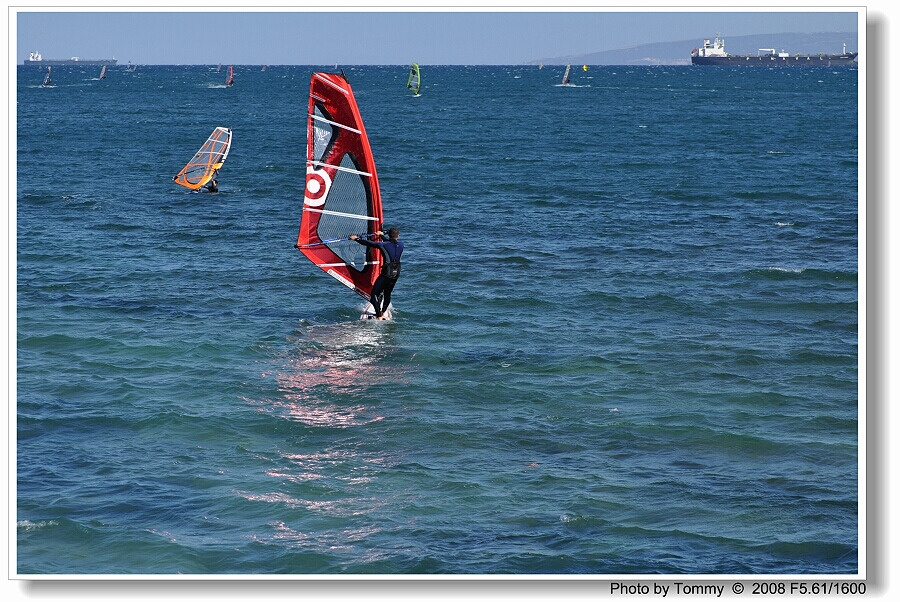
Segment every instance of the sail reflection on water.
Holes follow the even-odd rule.
[[[289,356],[278,359],[283,365],[274,376],[280,396],[265,403],[268,411],[288,419],[313,426],[342,428],[367,424],[383,420],[383,416],[375,411],[371,387],[387,383],[408,382],[408,367],[392,364],[389,360],[391,348],[388,333],[381,329],[355,323],[312,326],[303,329]]]

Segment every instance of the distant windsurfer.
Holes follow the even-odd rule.
[[[391,299],[391,293],[399,277],[401,265],[400,259],[403,251],[403,243],[399,241],[399,228],[393,227],[386,232],[389,238],[388,242],[375,242],[352,235],[349,238],[363,245],[379,249],[383,259],[381,272],[374,284],[370,298],[377,320],[385,320],[384,313],[389,307]],[[375,233],[383,237],[385,232],[379,231]]]
[[[217,179],[213,178],[209,182],[205,187],[208,191],[209,192],[213,193],[218,192]],[[216,176],[217,174],[217,169],[216,171]]]

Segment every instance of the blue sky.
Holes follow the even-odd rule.
[[[279,8],[257,11],[251,7],[234,8],[227,12],[209,12],[210,8],[176,12],[171,7],[138,11],[114,7],[81,9],[25,8],[9,16],[15,35],[15,62],[20,65],[31,51],[40,51],[44,58],[117,58],[119,63],[154,64],[407,64],[412,61],[428,64],[520,64],[530,60],[618,49],[654,42],[687,41],[694,45],[719,33],[726,38],[748,34],[842,31],[858,31],[858,16],[854,8],[793,8],[791,12],[732,10],[684,10],[676,8],[588,9],[566,10],[525,6],[516,9],[500,8],[490,12],[477,12],[477,7],[448,8],[442,11],[414,12],[416,8],[343,8],[340,12],[320,13],[301,8]]]

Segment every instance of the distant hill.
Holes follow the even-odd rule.
[[[739,55],[756,54],[759,48],[774,48],[778,51],[785,51],[791,54],[816,54],[821,53],[836,54],[842,52],[845,42],[847,51],[858,51],[858,36],[856,32],[825,32],[806,34],[802,33],[764,34],[730,37],[724,36],[726,53]],[[702,45],[702,39],[677,42],[652,43],[621,49],[611,50],[579,55],[546,58],[527,61],[526,64],[538,64],[542,62],[546,65],[562,64],[615,65],[669,65],[690,64],[691,50]],[[713,39],[716,34],[711,34],[708,39]]]

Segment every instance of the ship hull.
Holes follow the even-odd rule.
[[[32,61],[26,59],[23,64],[28,65],[44,66],[47,65],[53,66],[64,65],[68,65],[99,66],[106,65],[113,66],[117,65],[117,59],[81,59],[77,60],[67,59],[43,59],[39,61]]]
[[[769,55],[753,56],[691,56],[692,65],[748,66],[824,66],[857,65],[856,57],[858,53],[848,53],[837,55],[799,55],[783,57]]]

